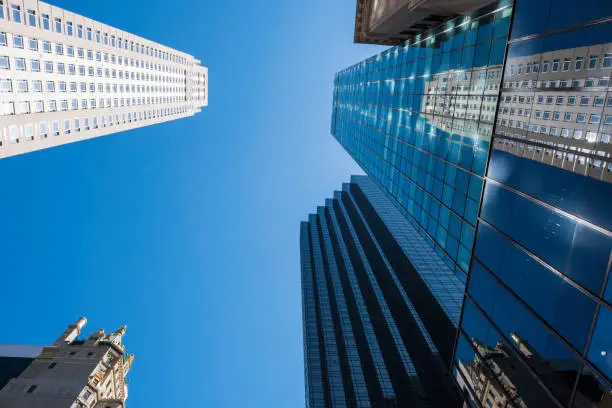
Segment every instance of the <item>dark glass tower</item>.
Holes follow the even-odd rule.
[[[306,390],[307,407],[459,407],[461,399],[447,365],[451,360],[464,288],[460,280],[393,205],[366,176],[354,176],[351,183],[347,184],[301,225],[301,248]]]
[[[469,403],[475,407],[534,407],[599,408],[612,406],[612,214],[612,3],[604,0],[521,0],[496,2],[467,16],[462,16],[336,74],[331,132],[413,227],[411,239],[422,238],[467,287],[451,361],[445,361]]]

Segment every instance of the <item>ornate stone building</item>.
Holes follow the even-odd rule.
[[[84,338],[79,337],[87,320],[82,317],[74,324],[69,325],[62,335],[52,345],[41,347],[39,353],[35,356],[30,355],[31,362],[25,367],[23,360],[28,357],[15,353],[15,346],[0,346],[0,372],[6,367],[13,367],[12,378],[6,378],[6,384],[0,384],[0,408],[116,408],[125,407],[125,402],[128,396],[127,375],[131,367],[134,356],[127,353],[122,342],[127,326],[123,326],[112,333],[106,333],[101,329]],[[15,371],[16,364],[9,364],[13,358],[21,361],[21,373]],[[13,354],[8,354],[7,350],[13,350]]]

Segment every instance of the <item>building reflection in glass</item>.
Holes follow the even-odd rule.
[[[522,408],[536,407],[540,408],[557,407],[533,378],[532,372],[541,378],[545,378],[548,385],[557,388],[557,393],[570,392],[577,373],[571,362],[560,360],[544,360],[527,342],[514,332],[511,337],[512,346],[505,344],[502,340],[490,345],[484,344],[474,338],[471,339],[470,357],[458,360],[455,366],[455,376],[462,389],[469,394],[468,402],[473,406],[477,406],[474,401],[479,401],[484,407],[501,408],[511,407]],[[612,397],[595,376],[583,372],[574,399],[574,407],[595,408],[605,408],[612,407]],[[528,360],[531,372],[522,360]],[[462,340],[467,343],[464,337]]]

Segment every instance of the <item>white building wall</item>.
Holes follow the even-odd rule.
[[[193,115],[208,104],[208,69],[192,56],[37,0],[0,1],[0,158],[6,157]],[[17,65],[21,62],[25,63],[25,71]],[[40,66],[39,72],[34,69],[33,62]],[[19,90],[26,83],[27,91]]]

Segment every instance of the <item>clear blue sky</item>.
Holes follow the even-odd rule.
[[[128,407],[301,407],[304,402],[298,229],[302,219],[359,169],[329,134],[334,73],[379,51],[380,47],[352,44],[355,0],[217,1],[191,0],[172,2],[153,0],[53,0],[56,5],[200,57],[210,74],[210,107],[194,117],[29,154],[0,161],[2,216],[0,227],[2,282],[2,343],[49,344],[80,315],[88,317],[87,331],[128,325],[126,344],[136,356],[130,382]]]

